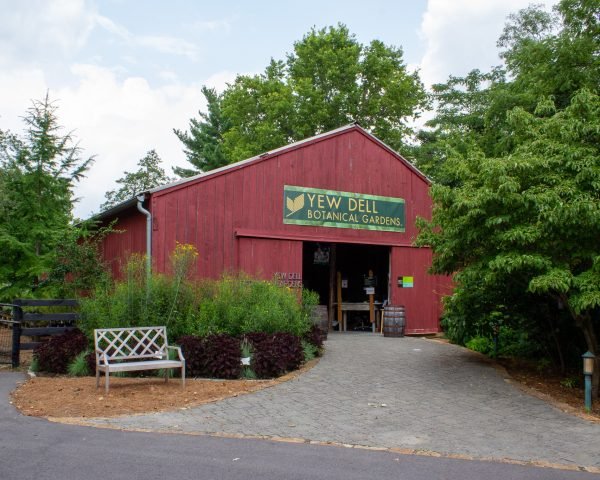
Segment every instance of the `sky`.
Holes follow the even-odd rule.
[[[321,28],[343,22],[363,45],[375,39],[403,49],[405,62],[411,70],[418,70],[426,86],[446,80],[449,75],[463,75],[475,67],[485,71],[500,63],[496,43],[508,15],[528,6],[529,0],[395,0],[345,1],[309,0],[296,1],[110,0],[0,0],[0,129],[20,134],[24,129],[23,118],[33,99],[43,99],[46,93],[57,103],[59,123],[78,140],[84,156],[95,156],[94,164],[76,188],[75,217],[86,218],[98,211],[106,191],[115,188],[115,182],[124,172],[137,170],[137,162],[151,149],[156,149],[169,175],[173,166],[189,167],[180,143],[172,129],[187,130],[190,119],[206,108],[201,89],[204,84],[221,91],[240,74],[261,74],[271,58],[283,59],[312,27]],[[557,0],[535,0],[550,6]]]

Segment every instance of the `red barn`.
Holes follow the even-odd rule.
[[[406,334],[438,333],[442,295],[449,292],[449,278],[427,274],[433,254],[430,249],[412,246],[417,233],[416,217],[430,218],[432,205],[428,193],[430,181],[407,160],[358,125],[349,125],[263,154],[249,159],[148,191],[99,215],[102,221],[118,219],[115,228],[124,232],[107,236],[104,245],[104,254],[116,273],[120,261],[129,253],[150,251],[154,271],[168,271],[170,254],[178,243],[194,244],[199,252],[197,277],[217,278],[225,272],[243,271],[267,279],[275,278],[284,284],[309,288],[319,293],[321,304],[328,306],[330,322],[335,323],[337,305],[347,308],[347,329],[359,330],[370,325],[361,305],[372,303],[377,307],[385,302],[406,307]]]

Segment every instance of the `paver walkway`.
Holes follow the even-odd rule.
[[[501,373],[474,354],[459,347],[419,338],[390,339],[368,334],[335,334],[329,336],[324,357],[313,369],[291,381],[254,393],[184,410],[108,419],[92,419],[90,423],[128,429],[147,429],[160,431],[245,434],[300,438],[370,446],[424,449],[442,453],[498,458],[600,467],[600,425],[564,413],[548,404],[521,391],[505,381]]]

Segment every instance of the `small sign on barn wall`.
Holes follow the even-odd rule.
[[[388,197],[372,195],[285,185],[284,188],[283,223],[288,224],[372,230],[401,232],[405,232],[405,200],[401,198]]]
[[[414,277],[410,276],[401,276],[403,277],[398,277],[398,286],[402,288],[413,288],[414,284]]]
[[[277,285],[282,286],[286,286],[292,288],[302,288],[302,277],[301,273],[297,272],[275,272],[274,277],[274,281]]]

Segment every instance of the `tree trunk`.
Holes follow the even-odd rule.
[[[551,315],[548,315],[548,319],[550,328],[551,336],[555,344],[555,348],[556,348],[559,359],[560,367],[561,374],[564,375],[566,371],[566,367],[562,350]]]

